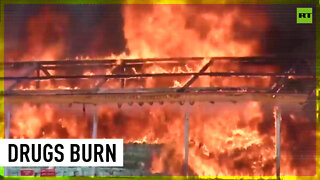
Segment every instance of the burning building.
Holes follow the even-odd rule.
[[[310,35],[302,36],[290,29],[293,25],[278,17],[295,18],[295,6],[289,6],[279,13],[279,7],[262,5],[86,5],[7,5],[5,9],[5,88],[6,138],[123,138],[125,143],[125,165],[123,169],[92,168],[74,170],[82,175],[176,175],[222,176],[315,175],[315,109],[314,105],[315,73],[313,66],[315,49],[312,45],[314,26],[308,27]],[[25,13],[27,8],[33,9],[32,13]]]

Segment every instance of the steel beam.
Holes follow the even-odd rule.
[[[184,84],[184,86],[179,89],[178,88],[178,92],[182,92],[186,90],[192,83],[194,83],[199,76],[200,75],[193,75],[191,79],[187,82]],[[212,60],[211,60],[200,69],[199,73],[203,73],[209,68],[212,63]]]
[[[40,68],[45,75],[49,77],[51,77],[52,76],[47,69],[47,68],[41,66]]]
[[[6,104],[22,104],[27,102],[36,104],[45,103],[49,103],[68,104],[72,103],[89,104],[95,104],[118,103],[122,104],[136,102],[148,103],[153,102],[195,102],[199,101],[204,102],[208,102],[212,101],[217,102],[230,102],[251,101],[288,103],[304,103],[308,97],[308,94],[304,94],[288,93],[289,94],[280,93],[275,97],[273,93],[257,92],[231,92],[203,91],[205,92],[197,91],[181,93],[169,91],[125,91],[127,90],[119,91],[105,91],[101,90],[97,91],[80,91],[79,93],[76,91],[44,91],[43,93],[37,92],[29,92],[23,91],[3,95]]]

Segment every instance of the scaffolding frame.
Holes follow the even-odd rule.
[[[5,88],[4,95],[6,103],[22,103],[26,102],[37,103],[77,103],[94,104],[114,102],[120,104],[138,102],[145,103],[162,102],[177,102],[214,101],[234,101],[251,100],[274,101],[275,94],[281,101],[292,101],[302,103],[309,94],[305,92],[299,93],[281,91],[289,79],[296,79],[300,81],[315,79],[315,74],[311,73],[296,73],[295,69],[302,64],[296,63],[278,73],[270,72],[208,72],[215,62],[220,61],[226,61],[247,64],[261,65],[266,64],[276,64],[280,61],[284,61],[289,63],[293,60],[297,62],[305,62],[296,57],[268,56],[257,56],[255,57],[216,57],[204,58],[205,57],[176,58],[125,59],[89,60],[37,61],[8,62],[4,63],[4,70],[12,73],[0,78],[0,80],[13,83]],[[273,86],[265,88],[251,87],[227,87],[223,86],[213,87],[194,87],[194,82],[201,77],[218,77],[225,78],[230,77],[249,78],[268,77],[278,79]],[[180,87],[172,87],[150,88],[146,87],[132,88],[127,88],[125,83],[129,80],[139,80],[147,78],[174,78],[179,77],[190,78]],[[163,66],[161,65],[182,67],[189,64],[203,62],[206,62],[198,72],[161,73],[132,72],[131,68],[141,69],[156,65]],[[40,85],[43,80],[48,80],[58,87],[60,80],[69,81],[75,80],[80,81],[89,80],[95,82],[95,85],[88,88],[76,89],[41,89]],[[102,87],[109,79],[115,79],[121,81],[121,88],[107,89]],[[107,74],[82,75],[83,70],[92,70],[96,71],[105,70],[110,70],[111,74]],[[69,72],[79,69],[82,74],[74,74],[54,75],[49,72],[53,70]],[[21,90],[18,86],[35,81],[36,87],[31,90]],[[16,73],[21,69],[25,69],[25,73]]]
[[[9,75],[1,78],[4,82],[11,81],[12,83],[3,93],[5,100],[5,104],[18,104],[27,102],[36,104],[45,103],[73,103],[90,104],[94,105],[108,103],[118,103],[119,107],[124,103],[130,104],[135,103],[142,105],[145,103],[153,104],[154,102],[162,104],[165,102],[173,103],[178,102],[182,105],[187,102],[191,105],[199,101],[213,102],[225,101],[232,102],[253,100],[254,101],[273,102],[278,108],[275,121],[276,123],[276,177],[280,178],[280,131],[281,113],[279,105],[283,103],[292,102],[303,104],[309,99],[314,89],[310,89],[305,92],[282,91],[289,79],[295,79],[298,81],[303,81],[307,79],[315,82],[315,76],[312,72],[306,73],[296,73],[296,68],[301,65],[296,63],[281,72],[276,73],[270,72],[262,72],[258,73],[246,72],[206,72],[216,61],[226,60],[231,62],[233,61],[244,64],[253,64],[257,65],[270,64],[277,64],[279,61],[299,59],[301,57],[265,56],[256,56],[254,57],[214,57],[206,58],[202,57],[176,58],[125,59],[89,60],[36,61],[14,62],[8,62],[4,63],[4,69],[14,72],[22,68],[28,68],[22,75],[18,76]],[[267,88],[247,87],[191,87],[196,80],[203,76],[216,77],[237,77],[241,78],[252,77],[270,77],[278,79],[272,86]],[[189,80],[184,83],[181,87],[149,88],[126,88],[126,81],[130,79],[153,78],[158,77],[170,78],[177,77],[189,77]],[[203,61],[205,58],[207,63],[202,66],[198,72],[166,73],[134,73],[126,71],[129,68],[135,67],[139,68],[151,66],[155,64],[160,65],[182,66],[190,62]],[[40,89],[40,84],[42,80],[49,80],[53,83],[58,84],[60,80],[81,80],[84,79],[96,81],[95,86],[88,89],[72,89],[64,90],[60,89],[48,90]],[[49,70],[93,69],[109,69],[114,70],[113,74],[83,75],[52,75]],[[186,176],[188,175],[189,113],[189,105],[187,105],[185,115],[184,131],[185,151],[184,172]],[[121,81],[121,88],[115,89],[105,89],[101,87],[110,79],[116,79]],[[36,89],[30,90],[23,90],[16,88],[23,83],[36,81]],[[92,138],[97,138],[97,111],[95,106],[93,118],[93,123]],[[9,134],[11,114],[10,109],[6,119],[7,124],[6,133],[6,138],[9,138]],[[96,175],[95,168],[92,168],[92,174]]]

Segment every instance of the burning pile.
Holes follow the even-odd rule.
[[[118,59],[129,58],[185,57],[244,56],[251,56],[261,54],[260,39],[268,28],[268,17],[260,16],[258,21],[247,9],[243,10],[235,6],[166,5],[129,5],[123,5],[124,33],[129,53],[107,56],[103,58],[114,57]],[[252,101],[240,103],[197,103],[190,107],[189,156],[188,166],[195,175],[221,176],[226,175],[275,175],[275,162],[274,121],[270,105]],[[186,106],[166,103],[162,105],[145,105],[141,107],[136,104],[131,105],[125,105],[120,109],[114,105],[99,106],[99,121],[98,138],[123,138],[126,143],[140,143],[163,144],[162,152],[154,153],[151,172],[178,175],[183,175],[184,147],[184,114]],[[39,106],[26,104],[14,109],[11,133],[13,138],[90,138],[92,121],[89,115],[78,113],[72,113],[56,105],[43,104]],[[68,32],[70,21],[68,15],[51,11],[47,6],[41,14],[30,19],[27,27],[29,48],[21,59],[27,59],[56,60],[62,58],[66,58],[64,53],[67,48]],[[271,78],[202,77],[193,85],[199,87],[215,87],[219,86],[232,87],[246,86],[257,87],[270,87],[274,83]],[[315,171],[315,162],[310,160],[307,164],[294,158],[290,149],[290,131],[285,128],[282,138],[285,144],[282,159],[282,174],[289,175],[312,175]],[[209,60],[205,58],[201,62],[193,64],[192,67],[152,66],[145,68],[131,70],[132,72],[149,73],[197,72]],[[149,77],[142,81],[130,83],[127,88],[152,87],[181,87],[189,78],[165,79],[159,80]],[[245,67],[238,63],[232,63],[226,60],[215,64],[205,72],[235,71],[258,72],[257,67]],[[72,84],[68,82],[62,87],[58,87],[47,80],[41,88],[48,89],[85,89],[92,88],[96,82]],[[299,115],[287,113],[283,120],[288,123],[297,121],[301,125],[307,126],[311,124]],[[117,88],[122,87],[117,82],[109,81],[104,88]],[[279,71],[277,67],[265,66],[264,72],[274,72]],[[296,135],[307,134],[311,139],[315,136],[310,132],[296,130]],[[74,70],[86,75],[98,74],[99,72]],[[51,75],[60,74],[71,72],[50,70]],[[19,88],[26,89],[34,89],[34,85],[30,85]],[[81,55],[77,59],[89,59],[94,58]],[[101,73],[108,74],[118,73],[114,70]],[[33,27],[41,27],[40,31]]]

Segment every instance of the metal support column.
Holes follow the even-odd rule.
[[[279,107],[277,107],[275,113],[276,113],[275,116],[276,119],[274,120],[276,121],[275,124],[276,132],[275,130],[276,140],[276,173],[277,179],[280,179],[280,163],[281,157],[280,159],[281,151],[281,127],[280,129],[281,121],[281,111]]]
[[[97,138],[97,131],[98,121],[97,112],[97,108],[95,105],[94,109],[93,122],[93,123],[92,138],[95,139]]]
[[[10,134],[11,120],[11,107],[7,106],[5,106],[6,113],[5,128],[5,139],[9,139],[10,138]],[[9,176],[9,171],[8,167],[4,167],[4,176]]]
[[[6,111],[6,115],[5,128],[6,126],[5,131],[5,139],[9,139],[10,138],[10,134],[11,118],[11,108],[7,106],[6,105],[7,113]]]
[[[188,160],[189,144],[189,108],[187,104],[186,106],[185,118],[184,135],[185,149],[184,166],[184,175],[187,176],[188,176]]]
[[[97,134],[98,120],[97,111],[97,107],[98,106],[94,105],[93,120],[93,125],[92,134],[92,138],[95,139],[97,138]],[[92,176],[95,176],[96,175],[96,171],[95,167],[92,167]]]

